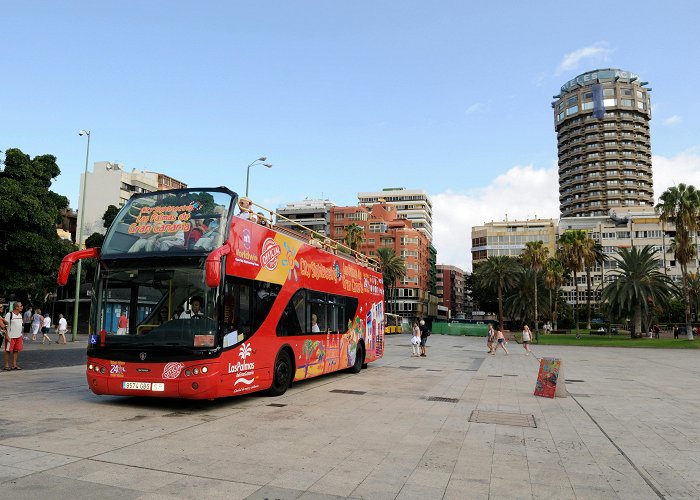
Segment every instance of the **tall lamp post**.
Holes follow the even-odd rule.
[[[85,162],[85,168],[82,185],[81,194],[81,199],[78,225],[77,230],[77,237],[78,249],[82,249],[83,241],[82,243],[85,200],[86,194],[86,183],[88,170],[88,166],[90,143],[90,130],[79,130],[79,136],[87,135],[87,146]],[[80,284],[81,272],[81,260],[78,260],[76,275],[76,283],[75,294],[74,311],[72,327],[72,342],[77,340],[78,321],[79,311]]]
[[[247,170],[246,183],[246,187],[245,196],[248,197],[249,185],[249,178],[250,168],[255,165],[262,165],[268,168],[272,168],[272,164],[268,163],[264,163],[267,159],[265,156],[261,156],[263,157],[258,158],[248,165]]]

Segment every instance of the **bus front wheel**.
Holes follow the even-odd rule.
[[[273,381],[268,393],[271,396],[279,396],[285,393],[290,384],[291,374],[291,362],[288,353],[285,351],[280,351],[275,362],[273,374]]]
[[[364,349],[362,345],[358,344],[356,351],[355,361],[351,369],[351,373],[359,373],[364,365]]]

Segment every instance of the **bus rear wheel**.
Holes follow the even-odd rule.
[[[268,391],[269,395],[274,397],[279,396],[285,393],[290,384],[291,378],[291,362],[288,353],[285,351],[280,351],[275,362],[273,373],[273,380],[272,385]]]
[[[359,343],[356,350],[355,361],[351,369],[351,373],[359,373],[364,365],[364,347]]]

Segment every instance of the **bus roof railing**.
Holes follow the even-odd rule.
[[[259,204],[245,197],[239,197],[239,204],[242,199],[248,200],[251,207],[257,207],[265,213],[256,213],[250,207],[246,210],[260,218],[261,216],[268,226],[274,230],[321,249],[368,267],[378,272],[381,268],[380,263],[376,258],[368,256],[308,227],[301,224]],[[292,225],[294,229],[288,227],[277,223],[280,219]],[[270,214],[268,218],[265,214]]]

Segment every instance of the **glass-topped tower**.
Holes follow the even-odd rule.
[[[652,89],[635,74],[625,70],[608,68],[586,72],[565,83],[552,104],[555,128],[557,134],[560,205],[561,217],[603,216],[624,207],[653,206],[653,192],[649,121],[651,117],[649,93]]]

